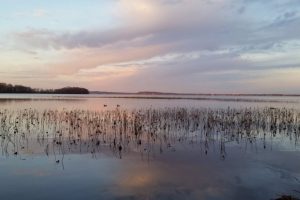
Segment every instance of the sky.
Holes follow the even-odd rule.
[[[0,82],[25,85],[37,88],[57,88],[67,86],[78,86],[100,91],[125,91],[129,92],[144,91],[203,93],[300,93],[300,0],[294,0],[50,0],[0,0]]]

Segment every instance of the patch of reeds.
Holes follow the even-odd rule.
[[[222,109],[200,108],[172,108],[154,109],[124,110],[119,107],[113,110],[98,111],[76,110],[48,110],[40,111],[31,109],[17,110],[0,110],[0,144],[3,155],[12,155],[19,156],[23,152],[34,151],[34,148],[30,149],[30,145],[42,147],[45,154],[62,155],[66,153],[89,152],[93,155],[101,151],[101,147],[110,149],[119,157],[131,151],[151,153],[158,147],[160,153],[168,149],[175,152],[177,143],[197,144],[206,155],[211,145],[217,144],[223,160],[226,156],[226,144],[231,143],[238,143],[256,144],[259,140],[262,148],[266,148],[268,138],[285,137],[297,145],[300,132],[300,111],[284,108],[246,108],[238,109],[232,108]]]

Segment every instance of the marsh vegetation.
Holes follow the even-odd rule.
[[[262,109],[258,108],[232,109],[186,108],[144,109],[132,110],[120,109],[118,105],[117,109],[100,111],[78,110],[48,110],[40,111],[31,109],[17,110],[0,110],[0,135],[2,154],[7,156],[12,154],[18,155],[29,150],[28,144],[37,142],[42,147],[46,155],[57,151],[61,154],[79,152],[95,154],[101,150],[101,146],[109,148],[121,158],[123,154],[130,152],[156,153],[155,152],[163,153],[166,148],[175,152],[177,147],[184,144],[199,147],[199,151],[208,154],[212,146],[218,147],[221,159],[226,159],[226,145],[247,145],[257,148],[265,149],[274,140],[283,139],[288,141],[297,148],[300,134],[300,112],[292,109],[267,107]],[[34,147],[29,151],[35,151]]]

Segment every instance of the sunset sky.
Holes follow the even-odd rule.
[[[26,85],[37,88],[56,88],[66,86],[82,86],[91,90],[110,91],[149,91],[213,93],[300,93],[300,0],[294,0],[0,0],[0,82]]]

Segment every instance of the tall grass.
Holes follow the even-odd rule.
[[[287,138],[297,146],[300,133],[300,111],[284,108],[272,108],[254,108],[236,109],[232,108],[222,109],[200,108],[175,108],[153,109],[125,110],[117,108],[113,110],[98,111],[76,110],[49,110],[39,111],[31,109],[14,110],[0,110],[0,143],[2,155],[11,155],[20,156],[25,153],[37,151],[42,148],[42,155],[54,155],[57,163],[56,155],[63,155],[67,153],[90,153],[94,156],[104,148],[109,148],[116,156],[120,157],[130,152],[155,153],[157,149],[161,153],[168,149],[175,152],[179,144],[197,145],[203,153],[208,154],[212,145],[217,146],[223,160],[226,156],[226,147],[227,143],[242,144],[260,144],[262,148],[267,148],[267,142],[276,137]]]

